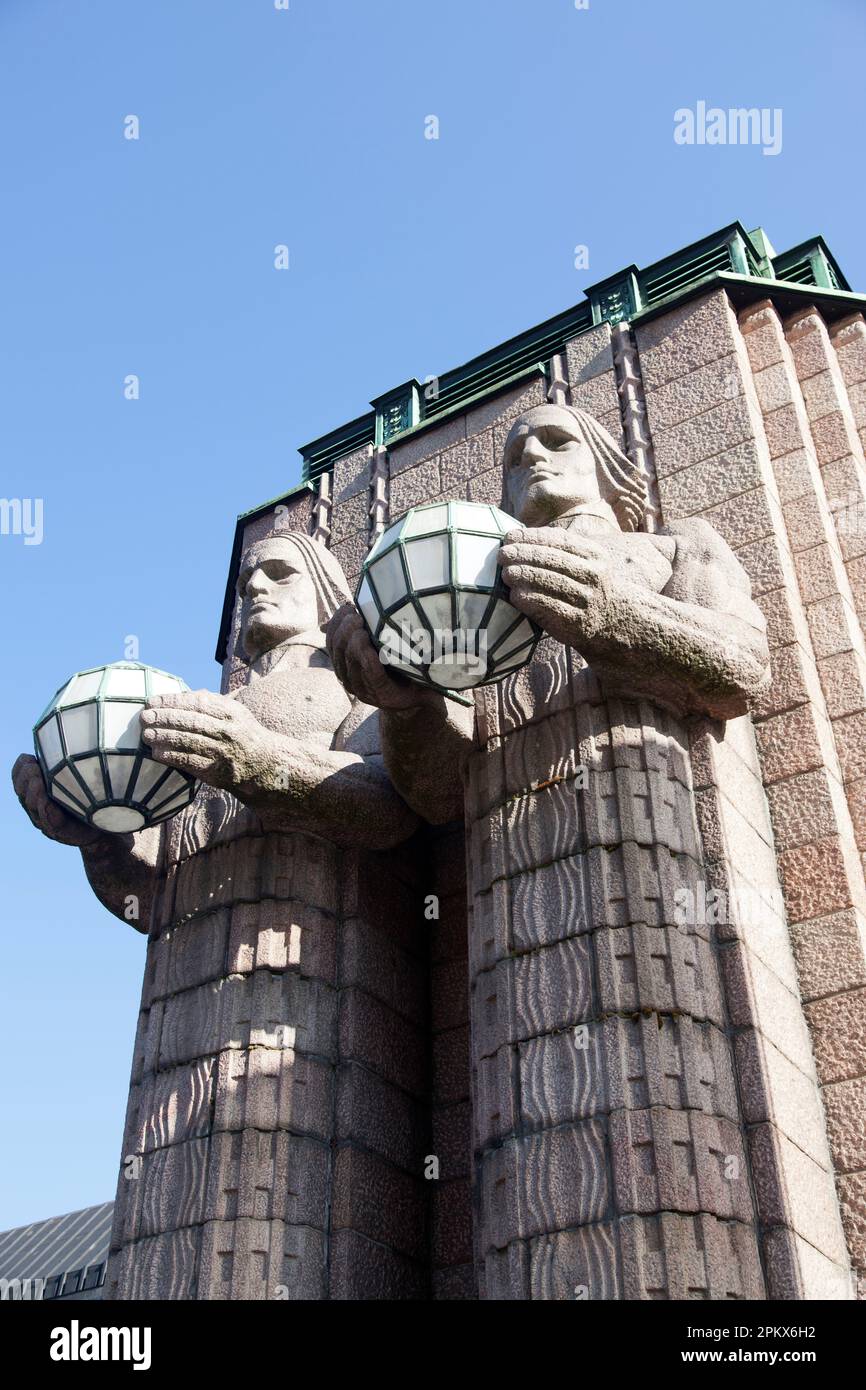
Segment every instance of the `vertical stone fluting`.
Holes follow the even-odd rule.
[[[379,444],[374,449],[370,472],[370,504],[369,508],[370,524],[370,541],[371,545],[380,536],[388,524],[389,518],[388,491],[388,458],[387,449]]]
[[[554,355],[550,360],[547,370],[548,383],[547,392],[547,399],[554,404],[566,404],[568,399],[568,379],[567,368],[564,354],[559,353]]]
[[[858,856],[866,846],[862,828],[862,737],[866,723],[866,667],[862,627],[863,601],[859,577],[866,553],[866,508],[861,447],[840,367],[825,325],[812,307],[782,323],[773,306],[765,302],[740,316],[783,510],[806,630],[779,650],[776,666],[785,704],[757,729],[764,748],[765,773],[806,1018],[811,1031],[848,1247],[862,1287],[866,1256],[866,1148],[855,1119],[866,1099],[866,1059],[860,1041],[866,1012],[863,875]]]
[[[664,520],[703,515],[724,535],[751,578],[753,594],[767,618],[774,680],[753,714],[760,765],[750,740],[739,735],[736,721],[714,734],[710,745],[719,768],[699,795],[701,826],[712,863],[715,843],[728,844],[731,865],[771,905],[779,900],[774,884],[778,865],[802,989],[803,959],[827,931],[844,935],[851,927],[832,910],[856,905],[861,889],[850,849],[850,824],[840,786],[834,744],[783,508],[809,460],[775,444],[758,402],[771,383],[760,379],[759,356],[779,389],[781,357],[756,318],[743,339],[726,295],[720,290],[636,329]],[[776,908],[764,923],[746,918],[736,940],[722,948],[728,1004],[737,1038],[738,1076],[748,1130],[771,1297],[850,1297],[848,1270],[813,1059],[803,1024],[803,1006]],[[811,840],[823,838],[819,853],[834,869],[827,879],[806,872]],[[768,795],[773,833],[766,824],[767,809],[753,775],[759,766]],[[818,927],[811,946],[798,934],[800,922]]]
[[[318,488],[312,514],[312,537],[325,546],[329,545],[331,535],[332,487],[333,480],[331,473],[323,473],[318,480]]]
[[[616,371],[628,455],[637,466],[646,483],[648,501],[645,520],[645,529],[653,533],[659,529],[661,515],[652,442],[648,427],[645,397],[636,347],[630,325],[624,321],[616,325],[612,332],[612,348]]]

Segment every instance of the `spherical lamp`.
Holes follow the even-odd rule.
[[[415,507],[380,536],[365,559],[355,599],[384,663],[411,679],[441,691],[460,690],[498,681],[528,662],[542,633],[539,627],[510,604],[497,559],[503,536],[520,524],[495,506],[455,500]]]
[[[142,742],[139,716],[147,700],[156,695],[174,694],[189,690],[181,679],[141,663],[126,661],[84,670],[72,676],[58,691],[34,728],[34,745],[49,795],[67,811],[86,823],[113,833],[129,833],[168,819],[194,798],[197,780],[154,759],[149,748]]]

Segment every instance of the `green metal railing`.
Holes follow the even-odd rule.
[[[390,443],[425,425],[452,415],[516,382],[546,369],[551,357],[564,352],[567,342],[603,322],[613,324],[652,312],[700,292],[701,286],[722,274],[757,281],[766,280],[822,290],[850,292],[850,287],[821,236],[775,256],[761,228],[748,232],[738,221],[642,270],[632,266],[587,289],[585,299],[567,311],[455,369],[424,383],[413,380],[372,402],[373,411],[302,447],[302,480],[308,483],[333,468],[335,461],[366,445]]]

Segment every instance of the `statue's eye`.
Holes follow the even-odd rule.
[[[547,449],[554,450],[559,450],[570,447],[573,442],[572,437],[557,430],[547,430],[542,437],[542,442]]]

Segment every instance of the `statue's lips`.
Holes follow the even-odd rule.
[[[257,612],[268,609],[274,608],[277,606],[272,602],[264,600],[260,600],[251,605],[248,610],[249,616]]]

